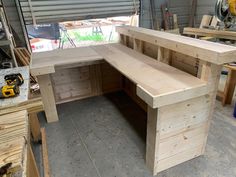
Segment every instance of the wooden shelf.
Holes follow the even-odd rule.
[[[10,40],[0,40],[0,46],[4,46],[9,45],[11,44]]]

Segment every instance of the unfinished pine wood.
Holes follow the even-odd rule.
[[[12,104],[4,107],[0,107],[0,115],[8,114],[14,112],[15,112],[23,110],[27,110],[29,114],[30,113],[33,113],[43,111],[43,105],[41,97],[32,99],[19,103]]]
[[[86,66],[71,68],[61,68],[56,70],[56,73],[52,74],[52,82],[55,98],[56,103],[58,104],[77,100],[100,95],[106,93],[117,91],[121,89],[122,82],[120,73],[107,63],[103,62],[103,63]]]
[[[183,71],[188,73],[194,76],[197,76],[199,65],[199,59],[194,58],[190,56],[176,52],[172,52],[171,65],[172,66]]]
[[[46,137],[46,133],[45,128],[41,128],[42,140],[42,151],[43,161],[44,173],[44,177],[48,177],[52,176],[50,174],[49,162],[48,153],[47,144]]]
[[[223,39],[236,40],[236,32],[231,31],[217,30],[212,29],[198,28],[192,28],[186,27],[188,28],[184,28],[184,30],[183,34],[194,35],[209,37],[211,37]]]
[[[57,50],[45,52],[34,53],[32,54],[31,67],[30,65],[31,70],[31,74],[34,76],[43,75],[53,73],[55,72],[55,68],[63,66],[68,65],[75,67],[77,67],[83,65],[89,65],[99,63],[103,58],[99,55],[90,47],[82,47],[78,48],[74,48],[63,50]]]
[[[232,62],[235,60],[231,56],[236,55],[236,48],[231,46],[227,46],[222,44],[215,43],[207,41],[203,41],[198,39],[193,39],[188,37],[172,34],[159,31],[154,31],[149,29],[127,26],[123,26],[121,27],[117,27],[116,30],[119,33],[137,39],[157,45],[171,50],[174,51],[188,55],[202,60],[221,65],[222,64]]]
[[[110,45],[96,46],[92,47],[104,57],[107,62],[132,81],[137,84],[137,95],[144,100],[147,104],[153,108],[175,103],[194,97],[203,95],[207,93],[206,87],[206,83],[192,76],[163,63],[155,61],[147,56],[140,54],[119,44],[108,44]]]
[[[133,42],[134,50],[139,51],[137,52],[143,53],[143,41],[137,40],[139,39],[134,39]]]
[[[101,91],[102,94],[108,93],[121,90],[122,88],[122,76],[120,72],[119,72],[109,64],[107,63],[103,63],[99,66],[101,66],[101,78],[100,78],[102,86]]]
[[[28,145],[28,156],[27,163],[28,161],[27,167],[28,171],[27,172],[27,176],[25,177],[40,177],[40,176],[37,166],[36,162],[32,149],[30,145]]]
[[[159,147],[160,135],[160,123],[158,113],[158,109],[154,109],[149,106],[148,105],[147,122],[147,131],[146,150],[146,163],[148,167],[152,170],[153,175],[155,175],[159,172],[157,170],[158,158]]]
[[[200,28],[203,28],[205,26],[209,26],[212,19],[212,16],[210,15],[203,15],[203,17],[201,21]]]
[[[202,154],[204,154],[207,142],[208,133],[210,128],[210,125],[212,118],[215,105],[217,91],[218,89],[218,85],[219,83],[222,66],[220,65],[216,65],[212,63],[206,62],[204,63],[203,61],[202,66],[201,73],[199,76],[201,80],[207,81],[208,85],[210,101],[210,111],[208,115],[206,130],[205,136],[202,149]]]
[[[35,142],[39,142],[39,140],[41,140],[40,124],[38,118],[37,113],[33,113],[29,114],[30,129],[32,136],[33,141]]]
[[[235,66],[225,65],[223,66],[228,69],[228,73],[226,83],[224,88],[224,92],[218,91],[217,96],[221,98],[222,105],[225,106],[227,104],[231,104],[232,102],[234,92],[236,84],[236,68]]]
[[[28,124],[27,111],[25,110],[17,112],[16,112],[0,116],[0,144],[3,143],[8,142],[8,141],[17,139],[20,137],[27,137],[28,131]]]
[[[50,75],[39,75],[41,76],[37,76],[38,82],[40,87],[41,97],[42,95],[43,104],[46,116],[48,122],[53,122],[58,121],[57,109],[56,108],[54,94],[51,81]]]
[[[3,115],[0,116],[0,166],[2,166],[8,163],[13,163],[12,168],[17,170],[18,171],[20,175],[19,177],[27,177],[27,141],[29,132],[28,129],[28,115],[26,110],[16,112],[12,113]]]
[[[95,95],[94,94],[92,90],[92,83],[91,85],[92,80],[91,75],[92,75],[90,71],[90,66],[82,66],[84,67],[68,68],[58,69],[56,73],[52,74],[52,83],[55,96],[55,101],[58,103],[66,102],[78,99],[85,98],[91,96]]]
[[[171,51],[162,47],[158,47],[157,58],[158,61],[161,62],[165,63],[169,65],[171,62],[171,58],[170,54],[171,56]]]
[[[11,141],[6,142],[4,143],[0,143],[0,167],[8,163],[12,163],[12,167],[19,167],[17,166],[23,167],[24,160],[23,162],[22,159],[23,161],[22,157],[24,157],[24,154],[27,153],[26,143],[23,137],[18,137],[18,139]]]

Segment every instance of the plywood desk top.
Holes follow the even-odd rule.
[[[99,55],[90,47],[80,47],[78,48],[74,48],[61,50],[61,49],[45,52],[33,53],[32,55],[31,70],[31,74],[34,76],[42,75],[47,74],[54,73],[55,71],[55,67],[59,67],[65,65],[71,65],[81,63],[90,63],[90,64],[98,62],[104,59]]]
[[[137,84],[137,95],[140,97],[153,108],[177,102],[187,99],[205,94],[207,91],[205,82],[197,78],[170,66],[160,62],[156,61],[153,59],[137,52],[124,46],[120,44],[109,44],[107,45],[93,46],[93,49],[97,51],[104,59],[116,69],[135,83]]]

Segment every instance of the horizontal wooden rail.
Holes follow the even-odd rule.
[[[178,35],[168,33],[159,31],[155,31],[143,28],[134,27],[128,26],[123,26],[121,27],[116,27],[116,31],[122,35],[128,36],[143,41],[174,51],[196,58],[212,63],[220,65],[226,63],[232,62],[236,59],[231,57],[235,55],[236,55],[236,47],[231,46],[227,46],[222,44],[205,41],[200,40]]]

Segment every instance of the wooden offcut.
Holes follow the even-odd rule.
[[[25,48],[16,48],[15,47],[14,52],[16,56],[16,58],[18,62],[21,66],[29,66],[30,64],[31,59],[31,55],[27,49]],[[34,76],[30,76],[31,81],[35,83],[37,82],[36,78]]]

